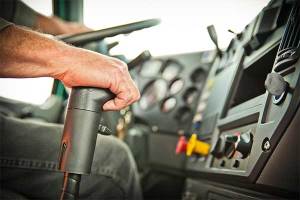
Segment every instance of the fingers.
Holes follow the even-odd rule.
[[[106,110],[119,110],[124,108],[135,102],[140,98],[140,94],[138,89],[134,82],[131,78],[127,68],[126,64],[121,64],[126,66],[121,66],[120,70],[116,73],[114,73],[116,77],[115,78],[115,82],[109,89],[117,96],[112,100],[111,100],[104,104],[103,109]]]
[[[107,111],[109,110],[113,111],[114,110],[120,110],[124,108],[130,104],[128,100],[128,94],[120,94],[113,99],[107,102],[103,105],[103,109]]]

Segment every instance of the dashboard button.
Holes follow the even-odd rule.
[[[176,154],[185,153],[187,148],[187,141],[185,136],[180,136],[176,146]]]
[[[253,136],[251,131],[247,131],[249,132],[242,133],[240,136],[240,138],[236,146],[236,151],[240,153],[239,155],[241,155],[241,158],[246,158],[250,154],[253,142]]]
[[[221,135],[214,146],[212,152],[211,152],[213,156],[217,158],[221,158],[225,156],[228,158],[232,158],[235,152],[235,149],[236,143],[238,140],[238,134],[234,135]]]
[[[236,148],[234,147],[236,147],[236,143],[238,140],[238,136],[236,135],[232,135],[230,136],[225,136],[225,142],[224,155],[228,158],[230,159],[231,158],[234,156]]]

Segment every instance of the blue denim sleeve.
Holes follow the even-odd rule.
[[[15,10],[13,21],[15,24],[29,27],[33,27],[35,24],[37,16],[37,12],[32,9],[24,3],[20,1],[16,1]]]
[[[1,18],[0,19],[0,31],[10,25],[12,24],[7,21]]]
[[[33,27],[36,21],[37,16],[37,12],[32,9],[20,0],[0,0],[0,17],[10,22],[15,23],[15,24],[29,27]]]

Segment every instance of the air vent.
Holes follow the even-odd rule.
[[[300,55],[300,5],[299,1],[297,1],[294,6],[289,17],[284,34],[282,38],[280,46],[278,52],[275,64],[275,72],[278,72],[288,68],[289,67],[295,63],[298,59]]]

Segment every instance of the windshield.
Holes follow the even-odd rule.
[[[257,14],[270,1],[268,0],[196,0],[182,1],[176,0],[165,0],[161,1],[153,0],[145,0],[141,1],[135,0],[128,0],[124,1],[114,0],[104,1],[84,0],[84,21],[86,25],[94,29],[98,29],[150,18],[160,18],[163,22],[158,26],[130,34],[126,39],[119,36],[118,39],[122,43],[111,51],[116,54],[124,54],[130,57],[134,57],[144,49],[149,49],[152,55],[161,55],[208,50],[215,48],[207,33],[206,28],[209,25],[214,24],[218,35],[221,48],[226,48],[233,34],[227,31],[230,29],[235,32],[240,32]]]

